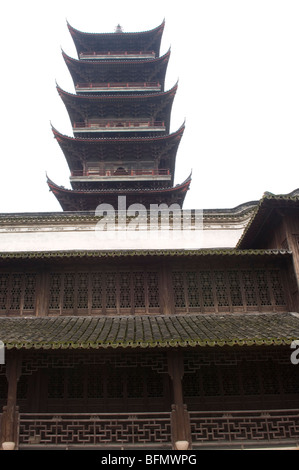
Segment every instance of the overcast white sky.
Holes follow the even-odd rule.
[[[299,187],[298,168],[299,142],[299,0],[186,0],[182,2],[174,0],[128,1],[62,0],[15,0],[1,3],[1,133],[0,212],[61,211],[60,206],[46,185],[46,172],[57,184],[69,187],[69,171],[62,153],[52,134],[50,122],[63,134],[72,135],[68,114],[56,90],[56,81],[65,91],[74,92],[73,84],[61,54],[62,49],[70,56],[77,57],[74,45],[67,28],[67,21],[77,29],[88,32],[112,32],[119,22],[126,32],[151,29],[166,21],[161,50],[162,55],[171,47],[171,55],[166,77],[166,89],[171,88],[179,79],[179,86],[172,112],[171,131],[176,131],[186,118],[186,129],[177,154],[176,184],[182,182],[193,169],[193,178],[191,188],[186,198],[185,208],[232,208],[244,202],[260,199],[265,191],[287,193]]]

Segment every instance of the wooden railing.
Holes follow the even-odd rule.
[[[83,170],[74,170],[70,173],[72,177],[88,176],[104,176],[108,177],[115,176],[121,177],[138,176],[170,176],[170,169],[131,169],[127,170],[123,169],[124,170],[116,169],[105,169],[103,170],[96,168],[93,169],[89,169],[85,171]]]
[[[108,91],[114,91],[117,89],[128,90],[137,88],[140,89],[160,89],[161,87],[160,82],[103,82],[99,83],[80,83],[76,84],[76,89],[80,90],[81,88],[87,89],[91,89],[91,91],[95,89],[102,89]]]
[[[172,422],[171,413],[135,413],[73,414],[45,414],[25,413],[20,414],[19,435],[19,448],[28,446],[45,447],[113,446],[119,448],[138,447],[172,448]],[[230,446],[273,446],[290,444],[296,446],[299,442],[299,409],[289,410],[213,412],[189,412],[189,417],[192,445],[194,449],[206,446],[214,446],[218,448]]]
[[[215,445],[219,447],[230,445],[240,445],[244,444],[251,445],[273,445],[290,443],[299,444],[299,409],[285,410],[255,411],[204,412],[190,412],[190,421],[192,441],[194,447],[210,446]]]
[[[84,52],[80,53],[80,58],[85,59],[89,58],[102,59],[107,59],[126,58],[130,59],[133,58],[155,58],[155,52],[153,51],[110,51],[106,52],[88,51],[89,52]]]
[[[80,130],[87,131],[99,130],[112,131],[118,131],[130,129],[131,130],[140,130],[138,129],[147,130],[165,130],[165,123],[162,121],[146,121],[138,120],[124,121],[98,120],[100,121],[82,122],[75,122],[73,125],[73,129],[76,131]]]
[[[52,446],[56,447],[79,446],[113,446],[117,447],[132,446],[155,446],[171,448],[171,418],[170,413],[157,413],[126,413],[116,414],[112,413],[96,414],[61,414],[57,415],[49,414],[20,414],[19,446]]]

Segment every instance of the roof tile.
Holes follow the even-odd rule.
[[[289,344],[294,340],[299,338],[299,316],[291,313],[240,314],[227,314],[149,315],[129,316],[61,317],[4,317],[0,319],[0,337],[7,349],[16,348],[42,348],[46,349],[69,348],[144,347],[195,346],[251,345]]]

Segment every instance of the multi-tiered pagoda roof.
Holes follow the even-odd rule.
[[[74,134],[71,138],[53,128],[53,132],[66,159],[71,173],[70,181],[72,189],[67,189],[56,184],[48,178],[49,188],[55,195],[64,210],[95,210],[98,204],[106,202],[116,204],[119,195],[126,196],[131,203],[138,202],[149,208],[150,204],[165,203],[182,205],[191,180],[190,176],[181,184],[174,186],[175,163],[178,147],[184,131],[184,124],[176,132],[170,133],[171,110],[177,89],[177,83],[168,91],[164,90],[165,78],[170,52],[160,57],[161,39],[164,27],[164,21],[160,26],[150,31],[135,33],[124,33],[119,26],[114,33],[87,33],[81,32],[68,25],[78,54],[78,59],[74,59],[62,53],[74,83],[75,93],[70,93],[57,86],[57,90],[68,112]]]
[[[79,57],[80,55],[92,52],[103,53],[119,51],[126,52],[131,51],[154,52],[156,56],[159,56],[162,36],[164,30],[165,22],[164,20],[159,26],[151,30],[139,32],[123,32],[123,31],[119,24],[114,33],[93,33],[83,32],[76,29],[69,24],[68,25],[69,30],[72,37]]]

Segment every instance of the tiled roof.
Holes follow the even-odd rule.
[[[169,315],[114,316],[76,317],[4,317],[0,319],[0,337],[7,349],[18,348],[33,349],[110,348],[141,347],[145,348],[162,347],[212,346],[257,345],[288,345],[294,340],[299,339],[299,314],[289,313],[271,313],[267,314],[203,314]]]
[[[243,249],[250,248],[253,246],[256,239],[263,230],[269,223],[269,216],[270,218],[274,208],[283,209],[292,209],[298,211],[299,209],[299,189],[297,189],[288,194],[277,195],[267,192],[264,195],[256,207],[246,228],[237,244],[237,248]]]

